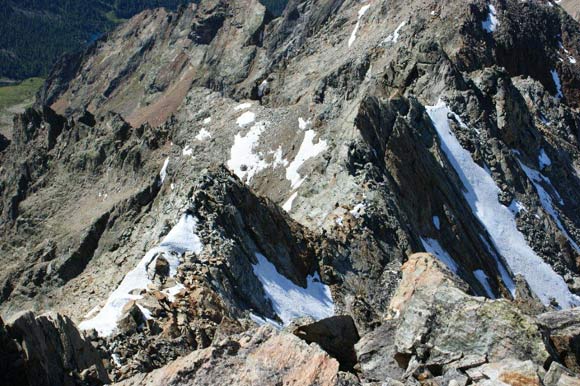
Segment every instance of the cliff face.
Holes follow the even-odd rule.
[[[161,10],[145,11],[95,43],[86,52],[61,59],[40,92],[35,108],[16,118],[11,142],[1,153],[0,190],[2,273],[1,310],[5,318],[24,308],[60,311],[80,323],[105,355],[112,355],[108,370],[113,379],[131,382],[206,382],[218,374],[199,370],[217,364],[242,372],[267,357],[277,343],[299,358],[292,373],[280,357],[259,378],[272,374],[291,383],[297,371],[310,371],[302,384],[376,382],[480,382],[515,376],[546,382],[541,367],[558,358],[557,349],[541,342],[547,326],[535,324],[538,313],[576,307],[580,301],[579,137],[580,133],[580,26],[560,6],[548,1],[463,2],[309,0],[289,2],[281,17],[275,18],[256,0],[234,2],[207,0],[172,13]],[[408,256],[427,251],[426,258],[448,279],[440,281],[420,276],[426,268]],[[353,318],[341,328],[303,327],[335,314]],[[315,342],[339,362],[295,340],[292,331],[309,342]],[[329,341],[341,338],[350,356],[338,356]],[[307,357],[319,358],[319,372],[303,366]],[[408,274],[430,289],[419,296]],[[255,323],[287,327],[281,332],[255,328]],[[502,361],[507,359],[519,373],[509,375]],[[554,367],[549,378],[564,376],[563,368]],[[394,339],[396,349],[380,344],[381,339]],[[495,342],[508,341],[515,351],[497,346]],[[251,378],[240,378],[238,384],[253,384]]]

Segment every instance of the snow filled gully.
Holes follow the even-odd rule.
[[[203,247],[202,243],[196,233],[197,219],[187,212],[180,219],[158,246],[148,251],[133,270],[126,275],[116,290],[111,293],[104,306],[95,317],[84,321],[78,326],[82,329],[95,329],[100,336],[110,336],[117,327],[117,323],[122,313],[123,307],[132,300],[137,300],[142,297],[138,294],[141,290],[145,290],[152,281],[148,273],[148,267],[155,264],[155,259],[162,254],[168,261],[170,265],[170,277],[175,276],[180,262],[179,257],[186,252],[200,253]],[[180,283],[163,291],[171,298],[183,287]],[[139,306],[145,317],[150,318],[150,313],[146,308]]]
[[[284,325],[288,325],[293,319],[309,316],[316,320],[323,319],[334,315],[334,305],[330,289],[328,286],[322,283],[318,274],[310,275],[307,278],[307,284],[306,288],[302,288],[278,272],[275,266],[263,254],[255,253],[257,262],[253,267],[253,272],[262,284],[266,296],[270,301],[275,312],[282,321]],[[281,327],[277,322],[251,314],[252,319],[260,324],[267,322],[277,327]]]
[[[532,290],[544,304],[549,304],[553,297],[563,309],[580,305],[580,298],[570,292],[562,277],[557,274],[550,266],[542,260],[527,243],[524,236],[517,228],[514,214],[510,209],[502,205],[498,200],[499,189],[490,175],[472,159],[471,154],[461,146],[450,128],[448,114],[454,116],[461,125],[465,126],[457,115],[452,112],[444,102],[440,101],[434,106],[426,106],[427,111],[439,136],[442,149],[464,185],[463,194],[472,211],[486,229],[498,251],[505,260],[513,273],[523,275]],[[513,285],[510,277],[503,277],[504,282],[513,293]],[[501,267],[501,262],[496,258],[498,266]]]

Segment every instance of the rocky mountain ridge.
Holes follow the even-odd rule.
[[[1,256],[6,269],[0,275],[2,317],[10,321],[21,309],[56,310],[78,322],[100,357],[82,365],[61,361],[63,383],[104,381],[87,368],[105,366],[110,380],[124,384],[274,384],[313,384],[538,385],[577,384],[577,342],[580,240],[578,209],[580,25],[553,1],[445,2],[400,1],[292,0],[280,18],[273,18],[258,1],[205,0],[172,14],[164,10],[146,11],[93,44],[84,54],[62,58],[41,90],[35,107],[15,119],[13,139],[0,154]],[[23,345],[7,322],[7,346]],[[26,350],[6,350],[27,363]]]

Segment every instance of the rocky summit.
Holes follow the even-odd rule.
[[[257,0],[200,0],[171,12],[164,9],[146,10],[95,41],[85,51],[64,55],[52,69],[32,108],[14,117],[12,137],[0,139],[0,385],[417,385],[440,386],[489,385],[580,385],[580,27],[576,1],[520,0],[290,0],[278,17]]]

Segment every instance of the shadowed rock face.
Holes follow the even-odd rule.
[[[16,118],[10,142],[0,152],[0,311],[5,319],[25,309],[55,310],[77,322],[92,320],[131,271],[141,279],[113,318],[119,328],[106,337],[87,330],[88,339],[110,357],[105,367],[113,381],[186,383],[220,381],[244,385],[269,376],[303,384],[356,384],[362,382],[485,383],[519,379],[534,384],[546,378],[541,368],[553,360],[574,368],[574,332],[536,325],[536,315],[551,312],[577,304],[580,288],[579,135],[580,26],[558,5],[547,1],[396,1],[312,0],[290,1],[281,17],[273,18],[257,0],[233,1],[205,0],[171,13],[164,10],[144,11],[85,51],[62,59],[40,92],[36,106]],[[195,220],[195,227],[179,237],[198,237],[200,248],[157,250],[183,216]],[[278,332],[255,324],[287,322],[282,316],[311,317],[312,304],[325,306],[313,313],[326,320],[295,323]],[[275,348],[278,343],[298,359],[292,364]],[[258,273],[258,264],[266,264],[268,275]],[[565,374],[554,366],[553,379]]]
[[[356,354],[353,346],[358,342],[360,338],[354,322],[350,316],[335,316],[313,323],[297,327],[293,332],[294,334],[308,343],[316,343],[324,350],[339,361],[341,370],[346,371],[354,371],[354,367],[357,363]]]
[[[56,314],[48,314],[36,316],[31,312],[24,312],[5,325],[0,319],[1,353],[3,370],[1,379],[3,384],[18,385],[50,385],[101,384],[109,382],[109,378],[103,365],[100,353],[83,337],[69,318]]]

